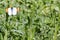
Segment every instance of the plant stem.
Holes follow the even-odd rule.
[[[7,40],[7,30],[5,30],[5,33],[4,40]]]

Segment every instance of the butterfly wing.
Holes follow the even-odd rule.
[[[8,8],[8,14],[9,16],[12,15],[11,8]]]
[[[13,15],[16,15],[17,13],[17,9],[15,8],[13,8]]]

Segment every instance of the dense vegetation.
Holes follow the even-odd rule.
[[[20,8],[19,15],[18,15],[20,20],[18,21],[16,16],[9,16],[8,21],[7,23],[6,20],[6,14],[5,9],[11,4],[11,0],[6,0],[8,1],[4,0],[0,0],[0,40],[60,40],[60,0],[14,0],[13,5],[15,7],[19,7]]]

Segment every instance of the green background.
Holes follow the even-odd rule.
[[[60,0],[14,0],[12,3],[11,0],[0,0],[0,40],[60,40]],[[19,21],[18,21],[16,16],[9,16],[8,21],[9,22],[4,21],[6,20],[6,14],[5,9],[10,5],[12,4],[13,7],[19,7],[20,8],[19,15],[18,15],[20,19]]]

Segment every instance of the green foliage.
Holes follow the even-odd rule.
[[[60,40],[60,26],[59,28],[60,24],[60,0],[13,0],[15,1],[11,3],[11,1],[12,0],[6,0],[8,1],[4,0],[1,0],[0,3],[0,40]],[[17,16],[9,16],[8,21],[7,23],[6,20],[6,14],[5,10],[8,6],[9,7],[10,4],[12,4],[13,7],[19,7],[20,9],[18,16],[19,18],[20,19],[18,22],[17,17]]]

